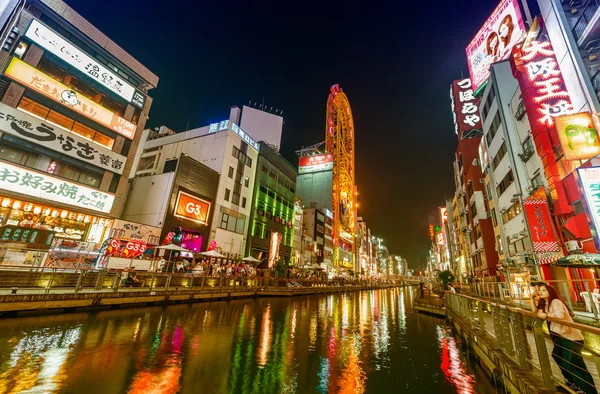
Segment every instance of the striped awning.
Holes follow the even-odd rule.
[[[561,252],[548,252],[546,253],[537,253],[536,256],[539,264],[541,265],[545,265],[555,263],[559,258],[563,257],[563,253]]]

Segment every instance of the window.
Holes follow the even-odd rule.
[[[471,211],[472,218],[475,218],[477,215],[477,208],[476,203],[473,202],[470,207],[470,211]]]
[[[498,110],[495,115],[494,118],[486,135],[486,141],[488,145],[489,146],[490,146],[501,124],[500,114]]]
[[[495,209],[491,209],[491,213],[493,225],[495,228],[498,225],[496,213],[496,209],[494,208]]]
[[[492,104],[495,97],[494,89],[492,88],[491,87],[489,94],[486,99],[485,103],[482,108],[481,113],[483,121],[484,121],[488,114],[490,108]]]
[[[503,223],[506,223],[516,216],[520,213],[521,213],[521,205],[519,201],[517,201],[510,206],[507,211],[505,211],[502,215]]]
[[[234,169],[233,167],[229,167],[228,177],[233,179]]]
[[[232,198],[232,204],[238,205],[239,207],[240,201],[240,197],[241,197],[239,193],[237,193],[234,191]]]
[[[532,179],[531,178],[531,183],[534,190],[536,190],[543,185],[543,180],[540,172],[538,171]]]
[[[230,189],[226,189],[225,192],[225,198],[224,196],[225,201],[229,201],[230,197],[230,193],[231,193]]]
[[[246,197],[243,197],[242,200],[242,208],[245,208],[246,206],[247,201]]]
[[[269,172],[267,167],[263,165],[261,168],[261,170],[263,173],[268,174],[268,172]]]
[[[219,228],[229,231],[238,233],[243,235],[245,224],[245,218],[237,218],[233,216],[226,213],[222,213],[220,224],[219,223]]]
[[[527,162],[528,161],[530,157],[532,157],[535,151],[535,148],[531,137],[527,137],[527,139],[522,143],[522,147],[523,153],[519,155],[521,159],[525,162]]]
[[[246,154],[236,147],[234,145],[232,155],[247,166],[251,168],[252,166],[252,161]],[[263,165],[263,173],[265,167]]]
[[[508,187],[513,183],[514,179],[512,172],[512,170],[509,170],[509,171],[505,177],[500,181],[497,187],[497,192],[499,197],[503,194]]]
[[[505,142],[503,142],[500,148],[494,157],[492,161],[492,168],[495,170],[500,163],[507,152],[507,150]]]
[[[73,133],[77,134],[87,139],[111,149],[114,144],[114,139],[78,122],[73,120],[66,116],[27,97],[23,96],[18,106],[19,109],[26,112]]]
[[[117,174],[113,174],[111,182],[109,188],[109,192],[114,193],[118,190],[117,189],[121,176]]]
[[[245,187],[249,187],[249,177],[245,177],[244,184]]]

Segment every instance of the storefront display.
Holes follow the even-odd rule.
[[[0,196],[0,226],[8,225],[41,230],[45,230],[53,232],[55,237],[83,241],[92,225],[94,232],[90,231],[90,236],[86,239],[91,242],[100,242],[100,237],[106,227],[111,225],[112,221],[108,219],[99,218],[94,216],[73,211],[56,208],[30,202]]]

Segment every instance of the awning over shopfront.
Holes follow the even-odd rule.
[[[574,254],[563,257],[557,260],[555,264],[557,266],[577,268],[588,266],[600,266],[600,254],[585,253],[581,254]]]

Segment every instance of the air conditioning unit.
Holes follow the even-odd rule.
[[[478,159],[474,159],[472,162],[473,167],[474,166],[478,166],[479,165],[479,161]]]
[[[486,178],[480,178],[479,180],[481,184],[485,184],[486,180]]]
[[[582,251],[583,249],[580,244],[579,241],[576,240],[566,241],[565,245],[568,252],[575,252]]]

